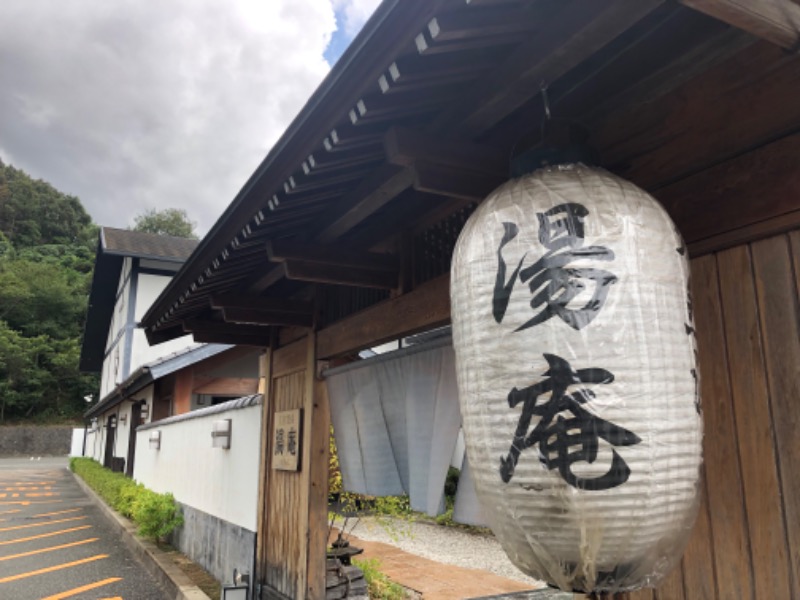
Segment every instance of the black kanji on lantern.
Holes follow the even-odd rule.
[[[614,375],[605,369],[593,368],[574,370],[566,360],[551,354],[543,354],[549,366],[542,381],[523,389],[513,388],[507,397],[511,408],[523,403],[522,411],[508,456],[501,458],[500,475],[507,484],[513,476],[521,452],[539,443],[539,460],[550,470],[558,469],[560,475],[571,486],[585,490],[606,490],[627,482],[631,472],[627,464],[613,448],[611,465],[603,476],[592,478],[581,477],[572,473],[572,465],[577,462],[593,463],[597,457],[600,437],[614,446],[628,446],[637,444],[642,440],[630,431],[602,419],[588,411],[583,405],[596,396],[590,389],[580,389],[567,394],[568,387],[580,383],[607,384],[613,382]],[[533,415],[541,417],[532,432],[528,433]],[[549,392],[551,396],[545,401],[538,403],[539,397]],[[571,417],[565,419],[561,412],[571,413]]]
[[[515,330],[520,331],[544,322],[556,315],[576,330],[582,329],[595,318],[604,304],[611,285],[617,281],[617,277],[611,272],[599,269],[582,267],[568,268],[569,263],[581,259],[591,259],[609,261],[614,259],[613,251],[600,245],[582,248],[584,241],[584,221],[589,212],[583,205],[576,203],[564,203],[537,215],[539,223],[539,241],[548,251],[533,264],[523,269],[522,266],[527,254],[523,256],[510,278],[506,280],[507,267],[502,255],[502,248],[518,235],[518,226],[510,222],[503,223],[505,231],[497,251],[498,268],[493,296],[493,316],[499,324],[504,318],[512,290],[517,279],[528,284],[533,297],[529,305],[535,310],[540,310],[533,317]],[[570,308],[569,304],[585,290],[587,280],[594,283],[591,297],[580,308]]]

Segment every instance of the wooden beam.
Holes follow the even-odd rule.
[[[256,325],[263,326],[269,325],[278,326],[288,326],[311,327],[313,324],[313,316],[311,313],[303,314],[297,313],[293,314],[284,312],[272,311],[255,308],[227,307],[222,310],[223,319],[227,323]]]
[[[531,19],[520,19],[520,11],[515,7],[507,8],[503,7],[490,11],[475,12],[471,11],[464,11],[447,13],[434,17],[427,25],[428,34],[432,40],[438,43],[456,41],[478,37],[505,36],[509,34],[528,32],[537,28],[540,24]]]
[[[305,175],[333,173],[341,169],[368,167],[381,160],[381,152],[382,148],[379,140],[374,140],[372,144],[355,151],[344,151],[336,152],[323,150],[309,155],[302,165]]]
[[[311,438],[309,446],[309,524],[308,528],[309,534],[308,575],[309,599],[326,597],[326,553],[329,529],[327,525],[328,511],[328,497],[330,434],[331,421],[326,382],[315,377],[316,361],[312,360],[314,356],[310,352],[307,381],[311,386],[308,391],[311,401],[309,437]]]
[[[255,339],[260,341],[260,345],[265,345],[269,342],[270,328],[262,326],[239,325],[221,322],[203,320],[191,319],[182,322],[184,331],[193,334],[196,339],[198,335],[206,339],[215,337],[232,339],[236,337],[249,338]],[[218,343],[231,343],[221,341]]]
[[[199,377],[195,377],[194,384],[192,392],[197,394],[218,395],[228,395],[243,396],[256,394],[258,389],[259,378],[239,378],[223,377],[217,378]]]
[[[385,342],[447,324],[450,320],[449,274],[421,285],[407,294],[385,301],[331,325],[320,331],[317,337],[317,355],[320,360],[343,355],[378,345]]]
[[[490,69],[494,63],[492,52],[482,51],[466,57],[463,52],[455,55],[447,54],[430,56],[420,62],[417,56],[400,57],[394,61],[379,79],[378,84],[383,94],[393,94],[399,91],[407,91],[474,80]]]
[[[316,237],[319,242],[328,242],[333,241],[370,216],[393,199],[404,190],[412,186],[413,180],[413,175],[410,170],[392,165],[386,165],[379,168],[349,195],[337,204],[334,209],[327,213],[321,221],[325,225]]]
[[[310,171],[297,172],[288,178],[284,185],[284,194],[290,198],[294,195],[300,195],[310,193],[317,193],[321,190],[338,189],[345,187],[351,182],[362,178],[366,168],[363,164],[353,168],[339,170],[319,176],[316,172]]]
[[[800,49],[800,5],[790,0],[679,0],[682,4],[785,48],[796,51]]]
[[[263,273],[255,276],[243,286],[247,291],[249,293],[258,293],[272,286],[285,277],[285,269],[283,264],[269,266],[271,267]]]
[[[262,348],[268,345],[268,336],[252,336],[243,334],[231,333],[212,333],[196,331],[192,333],[193,338],[196,343],[214,343],[258,347]]]
[[[220,310],[230,308],[253,309],[273,312],[304,315],[312,314],[312,303],[306,300],[296,299],[270,298],[251,295],[227,294],[211,296],[210,303],[211,308]]]
[[[760,41],[653,102],[618,107],[615,112],[592,121],[589,144],[600,153],[604,167],[644,188],[653,191],[770,142],[796,130],[800,121],[800,102],[788,102],[788,98],[800,98],[800,56],[791,55],[771,43]]]
[[[334,266],[322,263],[288,260],[284,263],[287,279],[292,280],[327,284],[384,289],[393,289],[398,286],[399,278],[399,273],[398,269],[390,271],[350,267],[346,266]]]
[[[263,581],[262,574],[266,568],[266,542],[269,532],[267,502],[269,494],[269,484],[271,480],[271,454],[272,425],[274,410],[273,382],[272,375],[273,342],[271,343],[259,362],[259,392],[262,396],[259,463],[259,468],[256,541],[256,571],[253,581]]]
[[[690,257],[696,257],[741,245],[795,230],[800,230],[800,210],[761,221],[736,229],[731,230],[697,241],[687,243]]]
[[[255,354],[255,351],[251,348],[232,348],[225,351],[205,359],[195,365],[195,370],[204,372],[205,373],[214,370],[222,369],[229,364]]]
[[[494,148],[466,141],[447,140],[441,137],[402,127],[394,127],[389,130],[384,138],[384,144],[387,160],[390,164],[407,167],[412,166],[417,160],[425,160],[444,165],[491,174],[500,177],[507,176],[509,171],[509,154]]]
[[[148,343],[152,345],[156,345],[176,338],[183,334],[183,329],[179,326],[172,326],[167,328],[155,330],[148,328],[145,331]]]
[[[383,92],[367,95],[359,99],[355,106],[348,112],[351,124],[357,128],[364,126],[372,125],[406,116],[419,115],[432,112],[463,94],[466,85],[456,83],[451,85],[434,87],[422,92],[417,91],[399,92],[393,95],[388,95]]]
[[[274,354],[272,372],[273,378],[279,378],[291,373],[303,370],[306,366],[305,358],[308,352],[308,333],[300,339],[290,344],[275,350]]]
[[[337,245],[323,245],[285,240],[276,240],[267,242],[267,254],[271,262],[302,262],[315,263],[339,267],[348,267],[359,269],[395,272],[398,268],[398,261],[393,255],[343,248]]]
[[[469,202],[480,202],[491,192],[508,179],[508,175],[492,175],[431,162],[423,160],[415,161],[412,171],[414,175],[414,189],[420,191],[463,200]]]
[[[472,138],[486,131],[539,94],[542,81],[553,82],[575,67],[661,5],[664,0],[639,0],[635,2],[618,0],[610,2],[565,2],[559,12],[547,22],[546,27],[529,36],[530,41],[522,45],[498,68],[492,71],[488,77],[474,85],[474,93],[459,103],[458,107],[439,118],[435,125],[435,131],[446,131],[455,127],[460,136]]]
[[[797,214],[800,209],[800,134],[796,134],[725,162],[659,190],[654,193],[670,214],[687,242],[693,255],[721,249],[728,246],[787,231],[797,224]]]

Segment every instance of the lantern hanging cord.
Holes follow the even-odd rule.
[[[549,102],[548,91],[548,86],[546,82],[542,80],[540,89],[542,97],[545,116],[547,120],[551,120],[552,116]]]

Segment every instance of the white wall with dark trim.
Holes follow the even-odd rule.
[[[157,492],[171,492],[179,502],[251,531],[256,529],[260,444],[261,404],[223,411],[216,410],[226,404],[159,421],[137,431],[137,446],[133,478]],[[212,422],[223,419],[232,419],[232,436],[230,449],[212,448]],[[152,431],[161,431],[161,447],[157,450],[149,448],[149,436]]]

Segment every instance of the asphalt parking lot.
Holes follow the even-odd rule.
[[[166,594],[119,541],[116,532],[97,506],[84,494],[68,470],[66,458],[45,458],[31,460],[27,459],[0,459],[0,598],[10,600],[165,600]]]

